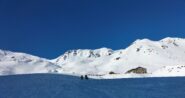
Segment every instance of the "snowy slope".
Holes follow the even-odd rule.
[[[148,39],[137,40],[131,44],[128,48],[113,51],[113,50],[107,48],[103,48],[94,50],[87,49],[83,50],[79,49],[80,50],[74,50],[68,51],[63,55],[51,61],[62,67],[62,68],[58,71],[62,73],[77,74],[87,74],[91,75],[100,76],[104,78],[117,78],[130,77],[159,76],[166,72],[164,69],[165,66],[172,68],[174,67],[175,73],[174,71],[173,76],[185,76],[185,69],[181,69],[180,71],[176,71],[176,66],[181,65],[185,65],[185,39],[177,38],[169,38],[169,37],[163,39],[159,41],[152,41]],[[138,67],[142,67],[147,69],[147,74],[125,74],[128,70],[133,69]],[[110,73],[111,71],[118,74],[109,75],[109,71]],[[165,74],[165,76],[171,75],[169,74]],[[162,70],[163,68],[163,71],[159,71]]]
[[[181,66],[185,66],[185,39],[179,38],[172,38],[168,37],[158,41],[154,41],[147,39],[139,39],[134,42],[128,47],[124,49],[117,50],[113,50],[108,48],[102,48],[93,50],[89,49],[85,49],[71,50],[66,52],[62,55],[53,60],[49,60],[38,57],[23,53],[19,53],[1,50],[0,51],[0,74],[3,75],[15,74],[36,73],[48,73],[53,72],[62,74],[81,75],[88,75],[93,78],[119,78],[142,77],[150,77],[173,76],[185,76],[185,68]],[[146,69],[146,73],[133,73],[135,72],[128,73],[128,71],[139,67]]]
[[[0,50],[0,75],[4,75],[19,74],[37,73],[44,73],[55,72],[57,68],[61,68],[59,66],[52,63],[45,59],[34,56],[28,54],[15,52],[8,51],[2,50]]]

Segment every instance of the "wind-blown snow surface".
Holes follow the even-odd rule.
[[[185,89],[184,85],[185,81],[185,78],[150,78],[132,79],[128,79],[100,80],[80,80],[80,78],[68,76],[61,75],[43,74],[34,74],[30,75],[21,75],[5,76],[1,76],[0,79],[0,98],[185,98],[185,92],[184,94]]]
[[[86,74],[93,78],[121,78],[140,77],[144,77],[179,76],[185,76],[185,39],[179,38],[172,38],[168,37],[158,41],[152,41],[148,39],[137,40],[128,47],[126,49],[114,50],[106,48],[94,49],[96,50],[84,49],[72,50],[68,51],[62,55],[55,59],[49,60],[37,57],[22,53],[18,53],[1,50],[0,53],[0,74],[3,75],[15,74],[34,73],[45,73],[52,72],[65,74],[80,75],[84,75]],[[146,68],[147,73],[143,74],[127,73],[125,72],[138,67]],[[114,72],[114,74],[109,74],[110,72]]]

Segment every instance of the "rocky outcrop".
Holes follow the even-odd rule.
[[[139,67],[129,70],[126,72],[127,74],[130,73],[142,74],[146,74],[147,73],[147,69],[142,67]]]
[[[109,74],[117,74],[115,72],[111,71],[110,70]]]

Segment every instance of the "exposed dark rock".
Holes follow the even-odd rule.
[[[116,60],[119,60],[120,58],[121,57],[117,57]]]
[[[108,53],[108,55],[112,55],[113,51],[114,50],[109,50]]]
[[[117,74],[115,72],[111,71],[110,70],[109,74]]]
[[[147,73],[147,69],[142,67],[138,67],[127,71],[126,73],[131,73],[142,74],[146,74]]]
[[[67,56],[65,54],[63,58],[65,61],[67,58]]]
[[[100,57],[100,54],[96,54],[95,53],[96,57]]]
[[[76,56],[77,55],[77,51],[75,50],[74,49],[73,56]]]
[[[89,57],[88,55],[89,59],[91,57],[96,57],[93,51],[91,49],[89,52]]]
[[[175,42],[173,42],[173,45],[178,47],[179,45]]]
[[[139,52],[140,50],[140,48],[137,48],[136,52]]]
[[[168,48],[168,46],[164,45],[160,46],[164,49]]]

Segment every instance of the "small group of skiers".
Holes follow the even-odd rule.
[[[89,79],[87,75],[83,76],[82,74],[80,77],[81,80],[85,79],[88,80]]]

